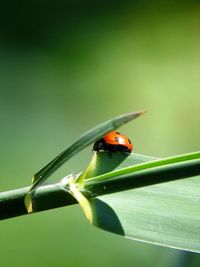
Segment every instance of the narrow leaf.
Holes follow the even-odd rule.
[[[84,134],[79,138],[69,147],[65,150],[49,163],[33,176],[33,184],[31,188],[31,191],[42,183],[54,172],[69,159],[83,149],[93,142],[97,139],[100,138],[107,133],[113,130],[134,119],[143,114],[144,114],[144,110],[139,112],[134,112],[121,115],[105,122],[95,127],[89,131]]]

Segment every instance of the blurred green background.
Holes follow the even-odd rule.
[[[97,124],[118,114],[144,109],[149,111],[146,115],[119,130],[128,135],[135,144],[135,152],[160,157],[169,156],[199,150],[200,108],[200,7],[199,1],[133,1],[59,1],[17,1],[2,5],[0,20],[0,120],[1,174],[0,185],[1,191],[22,187],[29,185],[33,174],[64,149],[81,134]],[[188,260],[187,266],[197,266],[200,260],[197,254],[192,258],[186,258],[192,254],[184,254],[180,251],[124,239],[120,237],[97,229],[89,225],[78,205],[27,216],[1,221],[1,264],[5,266],[75,266],[79,267],[106,266],[142,266],[182,266]],[[52,177],[54,181],[72,172],[76,173],[84,169],[92,156],[91,146],[71,160]]]

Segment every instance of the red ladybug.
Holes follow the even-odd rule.
[[[128,137],[118,132],[114,131],[110,132],[104,136],[100,140],[96,141],[93,147],[93,150],[95,151],[104,150],[102,151],[115,152],[126,152],[131,153],[133,149],[133,145]]]

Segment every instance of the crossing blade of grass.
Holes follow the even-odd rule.
[[[134,119],[143,114],[144,114],[144,111],[137,112],[133,112],[125,114],[118,116],[99,125],[95,127],[89,131],[84,134],[65,150],[49,163],[33,176],[33,183],[30,189],[25,198],[25,205],[28,212],[33,212],[35,209],[34,200],[33,196],[36,189],[41,184],[54,172],[63,164],[74,155],[96,140],[96,139],[100,138],[107,133],[113,130]]]
[[[138,112],[134,112],[125,114],[118,116],[99,125],[90,130],[84,134],[79,138],[70,146],[44,167],[38,172],[34,175],[33,180],[33,184],[31,188],[31,191],[37,187],[42,183],[54,172],[63,164],[74,155],[92,143],[97,139],[100,138],[107,133],[113,130],[134,119],[143,114],[144,114],[144,111],[140,111]]]

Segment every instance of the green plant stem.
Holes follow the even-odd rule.
[[[190,160],[186,162],[181,162],[167,165],[133,173],[116,177],[112,177],[111,179],[102,180],[98,180],[98,177],[86,180],[84,188],[80,189],[85,196],[89,198],[102,195],[121,191],[136,188],[164,182],[176,180],[199,175],[200,173],[200,159],[196,159],[194,160]],[[63,183],[59,183],[51,185],[42,186],[37,189],[34,196],[37,207],[37,212],[69,205],[76,204],[76,201],[66,190]],[[27,212],[24,203],[24,197],[31,187],[27,187],[23,188],[0,193],[0,219],[4,219],[26,214]]]
[[[34,195],[34,198],[37,205],[37,212],[41,211],[70,205],[78,203],[71,195],[62,189],[62,185],[59,183],[51,185],[42,186],[37,189]],[[0,220],[10,218],[17,216],[28,214],[24,204],[24,197],[29,192],[30,186],[22,188],[8,191],[0,193]]]

